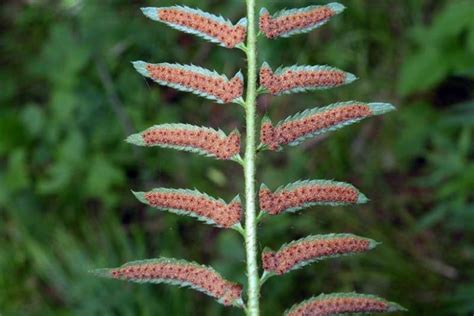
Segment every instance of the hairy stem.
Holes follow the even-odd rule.
[[[255,175],[256,145],[255,135],[256,135],[255,121],[256,117],[257,73],[256,28],[255,0],[246,0],[247,8],[248,29],[247,42],[247,66],[248,70],[247,83],[247,92],[245,105],[246,115],[246,144],[244,162],[245,184],[245,200],[246,204],[245,211],[245,236],[246,258],[248,283],[247,296],[248,294],[247,309],[247,315],[254,316],[259,316],[259,298],[260,294],[259,277],[257,259],[257,231],[256,208]]]

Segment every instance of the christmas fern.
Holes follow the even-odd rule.
[[[295,146],[309,138],[339,129],[367,118],[394,110],[392,105],[385,103],[368,103],[356,101],[340,102],[328,106],[309,109],[291,116],[275,124],[267,116],[261,119],[259,145],[256,140],[257,130],[256,102],[258,94],[269,93],[275,95],[289,94],[337,87],[357,80],[354,75],[330,66],[296,65],[273,70],[266,61],[258,70],[256,42],[260,34],[270,39],[307,33],[323,25],[346,8],[338,3],[285,10],[272,14],[265,8],[260,8],[258,18],[255,0],[246,0],[247,16],[234,24],[225,18],[184,6],[142,8],[142,12],[150,19],[163,23],[177,30],[195,35],[226,48],[240,48],[247,56],[246,93],[244,98],[244,77],[240,72],[231,78],[197,66],[165,63],[132,62],[135,69],[142,75],[160,84],[208,98],[218,103],[236,103],[244,107],[246,124],[244,155],[241,156],[241,136],[237,129],[227,134],[220,130],[179,123],[156,125],[128,137],[127,142],[140,146],[155,146],[186,151],[222,160],[233,160],[243,167],[245,182],[243,205],[238,195],[229,203],[196,190],[183,189],[155,188],[145,192],[133,192],[139,201],[157,209],[191,217],[223,229],[233,229],[243,235],[246,252],[246,267],[247,283],[245,287],[227,280],[212,268],[181,259],[163,258],[129,262],[117,268],[99,269],[92,271],[98,276],[141,283],[164,283],[192,288],[214,298],[223,305],[242,308],[247,315],[258,316],[260,308],[260,289],[268,278],[284,274],[322,260],[363,253],[374,248],[378,243],[370,239],[346,233],[341,234],[313,235],[289,242],[276,251],[266,248],[261,251],[261,270],[258,264],[257,224],[262,217],[279,215],[286,212],[295,212],[314,205],[332,206],[364,203],[369,200],[351,184],[327,180],[300,180],[272,191],[262,183],[257,195],[256,156],[267,150],[282,150],[286,145]],[[391,312],[404,310],[399,305],[371,295],[352,293],[321,294],[297,304],[286,311],[284,315],[332,315],[350,313]]]

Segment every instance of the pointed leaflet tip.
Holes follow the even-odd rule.
[[[147,17],[153,20],[158,21],[158,8],[152,7],[145,7],[141,8],[142,13]]]
[[[400,305],[394,302],[388,302],[389,308],[388,307],[388,312],[398,312],[396,311],[405,312],[409,310]]]
[[[266,184],[262,183],[261,182],[260,189],[260,190],[264,189],[269,190],[268,186]]]
[[[237,195],[233,198],[229,204],[232,203],[236,202],[241,203],[241,199],[239,194]]]
[[[271,253],[275,253],[275,251],[269,247],[264,247],[263,251],[262,249],[262,254]]]
[[[136,133],[129,136],[125,139],[126,142],[132,144],[140,146],[144,146],[146,145],[144,140],[143,139],[142,135],[140,133]]]
[[[236,127],[235,129],[231,131],[227,137],[227,139],[231,137],[232,135],[236,135],[240,137],[241,136],[240,132]]]
[[[368,202],[369,200],[363,193],[359,192],[358,197],[357,203],[359,204],[363,204]]]
[[[143,203],[146,204],[148,204],[148,202],[146,198],[145,197],[145,192],[139,192],[131,191],[137,199],[138,200]]]
[[[371,250],[378,246],[379,245],[383,243],[376,241],[372,239],[368,239],[367,237],[367,239],[369,242],[369,248],[367,249]]]
[[[240,69],[234,76],[233,78],[236,78],[241,80],[242,82],[244,79],[243,75]]]
[[[142,75],[146,77],[148,77],[149,76],[148,71],[146,68],[147,63],[143,61],[136,61],[132,62],[133,67],[135,68],[137,72],[138,72]]]
[[[261,124],[268,123],[272,124],[272,122],[270,118],[267,114],[265,114],[262,119],[261,122]]]
[[[337,14],[338,14],[344,11],[346,8],[343,4],[335,2],[327,4],[327,7],[331,9],[331,10]]]
[[[241,18],[237,23],[237,25],[241,25],[242,26],[247,27],[248,23],[248,22],[247,18],[243,17],[245,18]]]
[[[264,61],[262,64],[261,68],[267,68],[271,69],[270,64],[269,66],[268,62]]]
[[[355,74],[350,73],[346,73],[345,80],[345,82],[343,83],[347,84],[351,83],[357,80],[359,78],[354,75]]]
[[[396,109],[392,104],[386,103],[369,103],[368,105],[374,116],[375,115],[379,115],[396,110]]]
[[[111,269],[107,268],[103,268],[99,269],[96,269],[90,270],[87,272],[93,275],[98,277],[111,278],[113,277],[111,273]]]

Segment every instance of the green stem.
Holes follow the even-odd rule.
[[[246,259],[248,283],[247,296],[248,296],[247,307],[247,315],[252,316],[259,316],[259,298],[260,294],[259,277],[257,258],[257,229],[256,210],[255,171],[256,149],[256,141],[255,137],[256,133],[255,122],[256,116],[257,76],[256,25],[255,0],[246,0],[248,25],[247,30],[248,31],[246,48],[248,68],[247,85],[247,93],[245,102],[246,118],[246,144],[244,162],[245,186],[245,237]]]

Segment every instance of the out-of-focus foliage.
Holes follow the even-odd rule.
[[[129,260],[162,256],[174,256],[211,264],[228,279],[244,283],[244,254],[239,236],[234,232],[224,232],[172,214],[157,213],[136,201],[129,190],[147,190],[157,186],[196,188],[229,201],[243,186],[238,165],[167,150],[144,150],[125,144],[124,137],[157,123],[176,122],[223,127],[226,132],[243,125],[239,106],[217,104],[147,82],[136,73],[128,62],[139,59],[154,62],[189,62],[230,75],[246,65],[240,52],[221,48],[147,20],[137,8],[141,6],[156,5],[156,1],[103,0],[23,1],[6,0],[0,7],[0,312],[5,315],[222,315],[225,310],[203,295],[164,286],[139,286],[98,279],[86,274],[89,268],[118,265]],[[274,64],[328,64],[355,73],[362,79],[349,86],[313,94],[259,99],[261,113],[268,112],[277,120],[304,109],[346,100],[385,101],[398,105],[399,112],[348,128],[284,152],[266,153],[259,166],[259,179],[273,188],[300,178],[332,178],[353,183],[371,198],[366,207],[314,208],[298,214],[265,219],[260,228],[261,245],[275,248],[289,240],[313,233],[354,233],[384,242],[369,255],[321,263],[269,282],[263,288],[264,315],[276,315],[299,300],[322,292],[360,291],[384,296],[407,307],[410,315],[466,315],[474,313],[474,273],[471,268],[474,261],[474,38],[473,6],[471,0],[357,1],[343,1],[348,9],[327,27],[304,36],[272,41],[261,39],[260,58]],[[178,3],[229,16],[234,22],[244,15],[243,1],[210,1],[182,0]],[[271,10],[309,5],[312,1],[288,0],[263,4]],[[174,5],[176,1],[165,0],[159,6]]]
[[[441,9],[438,14],[432,20],[431,25],[420,25],[415,27],[409,32],[418,49],[405,60],[401,70],[399,91],[404,95],[432,88],[439,84],[449,75],[461,75],[474,76],[474,59],[472,58],[474,53],[474,7],[472,1],[452,1]]]

